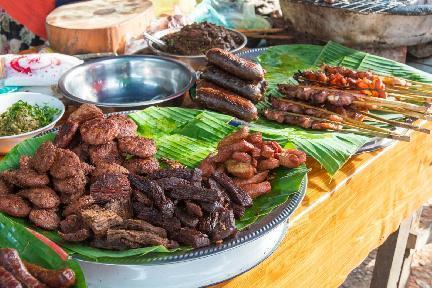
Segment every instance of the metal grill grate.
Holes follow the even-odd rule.
[[[335,0],[335,2],[331,4],[326,3],[322,0],[303,0],[303,1],[311,3],[322,6],[344,9],[361,13],[375,13],[386,12],[394,8],[402,6],[406,6],[410,3],[405,2],[384,0],[373,1],[363,0],[353,0],[349,1],[339,0]]]

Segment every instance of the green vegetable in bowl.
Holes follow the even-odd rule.
[[[49,124],[53,119],[60,111],[59,109],[47,106],[46,105],[42,107],[37,104],[33,106],[21,100],[20,100],[8,108],[4,113],[0,114],[0,136],[5,136],[16,135],[32,131],[45,126]]]

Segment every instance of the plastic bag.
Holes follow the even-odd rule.
[[[254,5],[246,3],[243,1],[215,0],[203,0],[188,17],[191,22],[202,22],[206,21],[211,23],[229,28],[238,29],[264,29],[271,28],[270,23],[262,17],[255,14],[255,9]]]

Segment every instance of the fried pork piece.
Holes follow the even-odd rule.
[[[32,209],[29,215],[29,220],[36,226],[42,228],[46,230],[55,230],[59,226],[60,220],[60,219],[55,209]]]
[[[239,186],[244,190],[253,198],[255,198],[262,195],[267,193],[271,191],[271,186],[270,182],[266,181],[259,183],[253,183],[243,184]]]
[[[33,167],[37,172],[42,173],[48,172],[54,162],[56,154],[56,148],[53,144],[53,143],[49,141],[44,143],[36,150],[31,162]]]
[[[276,155],[279,159],[280,165],[289,168],[295,168],[302,164],[302,163],[306,162],[306,155],[303,151],[295,150],[287,150],[283,152]]]
[[[12,192],[12,187],[2,179],[0,177],[0,196],[3,195],[8,194]]]
[[[56,147],[61,148],[67,148],[71,143],[74,138],[77,134],[79,126],[79,123],[77,122],[72,121],[68,120],[60,127],[58,132],[53,142]]]
[[[80,213],[81,211],[82,210],[87,208],[91,206],[96,203],[96,200],[90,195],[84,195],[86,196],[82,196],[69,204],[63,211],[63,216],[68,216],[74,214]]]
[[[72,113],[70,115],[68,119],[69,121],[73,121],[78,123],[80,124],[93,119],[98,118],[103,118],[104,116],[102,110],[100,109],[96,106],[92,104],[82,104],[79,108]]]
[[[33,188],[21,190],[16,194],[29,200],[33,204],[37,207],[43,209],[49,209],[58,207],[60,204],[60,199],[58,195],[57,195],[55,191],[48,187],[42,187],[38,188]]]
[[[238,178],[233,180],[236,185],[241,185],[258,183],[262,182],[266,180],[269,173],[269,171],[264,171],[254,175],[253,177],[246,179],[240,179]]]
[[[121,164],[122,161],[116,142],[113,141],[108,143],[100,145],[91,145],[89,148],[89,154],[91,162],[96,165],[97,164],[101,162],[103,162]]]
[[[241,140],[246,138],[249,134],[249,128],[246,126],[241,128],[235,132],[230,134],[220,141],[218,145],[218,149],[223,147],[226,146],[231,145],[240,141]]]
[[[92,176],[95,177],[101,176],[101,175],[110,173],[111,174],[129,174],[129,170],[124,167],[118,164],[114,163],[102,162],[98,162],[95,169],[92,173]]]
[[[280,166],[280,163],[278,159],[272,158],[270,159],[260,160],[257,167],[258,171],[261,171],[272,170]]]
[[[156,158],[152,157],[150,158],[145,159],[137,158],[132,158],[123,162],[123,166],[130,172],[134,174],[140,175],[144,175],[152,173],[160,169],[159,163]]]
[[[81,216],[85,225],[91,228],[96,237],[100,237],[105,236],[108,230],[112,227],[119,225],[123,223],[123,219],[118,215],[114,212],[110,210],[103,209],[96,205],[81,211]]]
[[[19,169],[17,170],[8,170],[1,173],[2,178],[7,182],[14,185],[21,187],[40,187],[45,186],[49,184],[49,177],[45,174],[40,174],[35,171],[31,169]]]
[[[131,194],[131,187],[127,175],[123,174],[113,174],[104,174],[98,177],[95,177],[95,181],[90,187],[90,194],[98,201],[109,201],[117,199],[122,199],[129,198]]]
[[[118,146],[120,151],[129,154],[143,158],[147,158],[152,156],[156,154],[157,150],[154,140],[136,136],[134,137],[125,137],[118,140],[119,144]]]
[[[167,238],[163,238],[156,234],[150,232],[144,231],[128,230],[118,229],[120,230],[114,229],[109,229],[107,232],[107,241],[111,242],[114,241],[119,241],[126,240],[128,244],[130,242],[138,244],[138,247],[148,246],[161,245],[168,247],[170,242]]]
[[[30,203],[26,200],[19,196],[14,194],[8,194],[6,195],[0,195],[0,211],[12,216],[17,217],[27,217],[31,210]]]
[[[138,127],[134,121],[125,115],[117,114],[119,115],[112,115],[107,118],[117,123],[118,129],[118,136],[116,137],[120,138],[132,136],[136,136],[137,134],[137,129]]]
[[[228,172],[234,176],[240,178],[247,179],[252,177],[256,171],[256,169],[249,163],[240,162],[230,159],[225,162],[225,166]]]
[[[106,144],[112,141],[117,137],[118,131],[118,127],[116,122],[108,119],[99,118],[97,119],[89,120],[81,125],[80,129],[82,140],[86,143],[93,145],[97,145]]]
[[[77,175],[68,178],[62,179],[53,178],[52,181],[54,189],[59,192],[63,194],[63,193],[70,194],[83,194],[85,190],[86,185],[88,181],[88,179],[81,170]]]
[[[63,179],[75,176],[79,174],[83,167],[79,158],[76,154],[69,150],[59,148],[56,153],[55,161],[54,162],[50,169],[50,174],[55,178],[59,179]]]

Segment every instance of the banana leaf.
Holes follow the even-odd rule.
[[[0,213],[0,247],[5,248],[12,248],[17,249],[22,259],[34,264],[37,264],[48,269],[63,269],[69,267],[75,272],[76,278],[76,284],[72,287],[79,288],[87,287],[82,271],[78,263],[70,259],[64,260],[52,249],[27,230],[25,227],[13,221],[8,217]]]

